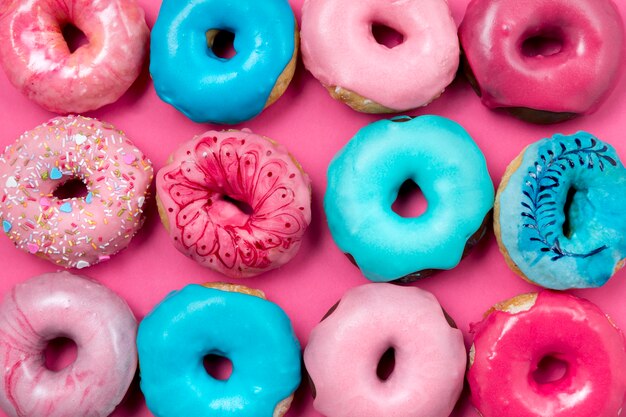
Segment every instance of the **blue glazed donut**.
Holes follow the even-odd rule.
[[[137,339],[140,367],[141,386],[148,408],[156,417],[179,417],[183,416],[206,417],[232,416],[241,417],[281,417],[288,409],[293,393],[300,383],[300,348],[289,319],[280,307],[264,299],[262,292],[235,285],[217,284],[216,289],[198,285],[189,285],[168,295],[140,324]],[[215,379],[205,371],[202,358],[210,353],[228,358],[233,364],[232,375],[226,380]]]
[[[193,121],[235,124],[253,118],[280,96],[292,78],[298,46],[295,17],[287,0],[200,0],[194,1],[164,0],[151,35],[150,71],[157,93],[162,100],[172,105]],[[234,33],[234,48],[237,54],[229,59],[218,57],[208,45],[214,37],[215,33],[224,30]]]
[[[413,280],[439,269],[451,269],[459,263],[467,246],[474,244],[485,232],[485,219],[492,209],[494,198],[494,189],[483,154],[465,130],[455,122],[439,116],[422,116],[413,119],[402,117],[375,122],[360,130],[334,158],[328,170],[328,183],[324,204],[329,227],[334,240],[341,250],[352,258],[365,276],[372,281]],[[393,212],[392,205],[402,184],[410,179],[419,186],[428,203],[427,211],[417,218],[405,218]]]
[[[613,147],[584,131],[569,136],[558,134],[530,145],[510,164],[499,187],[494,214],[494,225],[500,248],[511,268],[520,275],[531,282],[547,288],[558,289],[600,287],[621,267],[626,256],[626,217],[623,212],[626,205],[626,171]]]

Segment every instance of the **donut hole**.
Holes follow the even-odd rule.
[[[398,46],[404,42],[404,35],[400,32],[393,28],[384,24],[378,22],[374,22],[371,26],[371,32],[373,36],[377,43],[390,49],[392,49]]]
[[[547,57],[555,55],[561,52],[564,47],[564,37],[562,32],[557,29],[548,29],[525,37],[521,45],[521,50],[523,55],[530,58],[541,57]]]
[[[81,178],[72,178],[59,185],[52,193],[54,197],[60,200],[64,200],[80,198],[85,198],[89,192],[86,185]]]
[[[564,361],[558,358],[554,354],[550,354],[541,358],[541,359],[537,364],[536,368],[532,373],[532,379],[538,384],[543,385],[557,382],[564,378],[568,370],[568,364]]]
[[[77,355],[77,344],[72,340],[65,337],[59,337],[49,340],[43,352],[45,369],[55,372],[61,371],[75,362]]]
[[[250,216],[253,212],[253,210],[251,206],[245,202],[238,200],[226,195],[225,194],[222,198],[223,201],[230,204],[234,206],[242,213],[248,216]]]
[[[562,228],[563,234],[566,238],[571,238],[573,232],[570,221],[571,215],[570,216],[572,206],[575,196],[578,191],[576,188],[572,187],[568,190],[567,194],[563,210],[564,210],[564,220]]]
[[[224,381],[228,380],[232,374],[233,369],[233,365],[231,361],[224,356],[216,354],[206,354],[203,359],[203,364],[204,368],[208,375],[215,379],[219,380]]]
[[[214,55],[220,58],[228,60],[235,56],[237,52],[234,47],[235,34],[231,31],[220,29],[211,29],[206,32],[207,45]]]
[[[396,199],[392,205],[392,209],[395,213],[404,218],[412,218],[421,216],[427,209],[427,201],[419,187],[414,181],[409,179],[404,182],[400,187]]]
[[[395,366],[395,350],[393,347],[389,347],[382,355],[379,360],[377,366],[376,370],[376,374],[380,381],[387,381],[391,376],[394,370]]]
[[[61,28],[61,32],[71,54],[73,53],[78,49],[83,46],[89,44],[88,39],[84,33],[77,27],[71,23],[67,23]]]

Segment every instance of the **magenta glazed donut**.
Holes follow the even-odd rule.
[[[40,275],[19,284],[6,294],[0,306],[0,406],[10,417],[107,417],[122,400],[134,376],[137,365],[137,351],[135,343],[137,331],[137,323],[133,314],[124,300],[102,285],[91,280],[65,272]],[[77,347],[76,360],[62,370],[54,371],[46,368],[44,352],[48,341],[64,336],[74,341]]]
[[[138,76],[148,48],[149,30],[145,20],[143,11],[134,0],[106,0],[90,1],[68,0],[4,0],[0,6],[0,61],[10,82],[29,98],[47,110],[61,114],[86,112],[116,101],[131,85]],[[84,33],[88,43],[71,52],[61,31],[68,24],[72,24]]]
[[[236,278],[252,276],[283,265],[295,255],[311,219],[310,199],[311,195],[309,178],[285,148],[267,138],[245,129],[241,131],[209,131],[194,138],[177,149],[168,162],[157,174],[157,202],[161,218],[178,250],[203,265],[228,276]]]
[[[589,301],[568,294],[548,291],[521,295],[496,305],[490,309],[483,321],[471,327],[474,338],[470,354],[470,365],[467,376],[473,403],[483,417],[614,417],[620,415],[626,392],[626,351],[623,334],[601,310]],[[549,360],[560,361],[565,373],[550,375],[543,380],[536,372],[541,363]]]
[[[608,95],[616,82],[623,60],[624,29],[618,10],[611,0],[473,0],[469,5],[459,31],[460,39],[467,65],[466,70],[484,104],[490,108],[506,108],[520,118],[540,123],[557,122],[594,111]]]

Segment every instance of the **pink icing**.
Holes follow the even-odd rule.
[[[127,304],[112,291],[93,281],[65,272],[59,272],[38,276],[16,286],[5,297],[0,307],[0,358],[2,365],[0,376],[0,407],[11,417],[27,417],[108,416],[122,399],[134,376],[137,364],[135,342],[137,323]],[[43,352],[48,341],[58,337],[68,337],[77,344],[77,359],[66,368],[56,372],[45,368]]]
[[[454,79],[459,61],[459,47],[456,27],[445,0],[412,0],[398,1],[376,0],[305,0],[302,13],[301,46],[303,59],[307,69],[325,86],[335,86],[352,91],[366,98],[393,110],[402,111],[426,105],[441,94],[446,86]],[[404,37],[403,43],[391,49],[376,42],[371,30],[373,23],[386,25],[400,32]]]
[[[158,197],[169,222],[169,232],[176,248],[201,264],[231,277],[247,277],[281,266],[290,260],[298,250],[304,233],[311,220],[310,201],[310,181],[284,147],[245,130],[220,132],[210,131],[197,136],[177,149],[173,156],[173,161],[158,172],[156,181]],[[250,207],[251,213],[244,213],[232,200],[244,203]]]
[[[460,40],[470,66],[479,86],[483,103],[489,107],[523,107],[553,112],[586,113],[592,112],[608,94],[616,82],[623,59],[623,25],[615,5],[609,0],[499,0],[472,0],[459,30]],[[559,53],[531,56],[522,51],[524,41],[537,36],[550,38],[562,44]]]
[[[383,283],[375,283],[352,288],[344,294],[335,311],[313,329],[304,353],[304,362],[315,388],[314,408],[327,417],[445,417],[449,416],[461,392],[466,363],[466,353],[461,332],[449,325],[438,302],[432,294],[414,287],[404,287]],[[389,378],[382,382],[378,377],[376,371],[381,355],[391,347],[395,348],[395,366]]]
[[[494,311],[480,323],[473,326],[474,340],[474,360],[468,372],[468,379],[472,394],[472,402],[484,417],[536,417],[540,416],[561,417],[613,417],[619,415],[626,391],[626,352],[623,335],[599,308],[590,302],[567,294],[545,291],[538,294],[535,304],[530,309],[512,313],[500,311]],[[565,362],[567,366],[566,372],[561,378],[551,382],[539,383],[531,375],[544,356],[550,356]]]
[[[59,113],[79,113],[95,109],[117,100],[130,86],[139,75],[143,61],[147,54],[147,44],[149,33],[143,11],[134,0],[5,0],[0,8],[0,61],[11,83],[31,99],[48,110]],[[71,53],[61,32],[65,23],[72,23],[83,32],[89,43]]]
[[[143,207],[153,173],[150,161],[119,131],[112,126],[93,119],[77,116],[55,118],[22,135],[14,144],[9,146],[0,158],[0,217],[5,232],[19,249],[39,255],[60,266],[82,268],[92,265],[126,247],[143,222]],[[55,189],[70,179],[81,179],[87,187],[88,196],[63,199],[53,196]],[[132,164],[121,162],[128,154],[134,157]]]

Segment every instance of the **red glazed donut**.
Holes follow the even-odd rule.
[[[508,107],[518,117],[540,123],[556,122],[593,112],[608,95],[615,83],[623,60],[623,24],[615,5],[609,0],[473,0],[469,5],[459,30],[459,34],[466,61],[466,71],[486,106],[490,108]]]
[[[473,403],[483,417],[614,417],[620,414],[626,391],[626,351],[623,334],[600,309],[589,301],[567,294],[547,291],[536,294],[524,294],[493,307],[482,322],[472,326],[474,342],[470,351],[470,365],[467,376]],[[540,363],[549,358],[559,361],[564,365],[565,371],[563,375],[553,374],[551,378],[541,379],[535,373]]]
[[[147,51],[149,32],[142,10],[134,0],[28,0],[1,0],[0,6],[0,61],[10,82],[29,98],[48,110],[61,114],[86,112],[116,101],[131,85],[138,76]],[[88,43],[71,52],[61,31],[69,22],[84,33]]]

